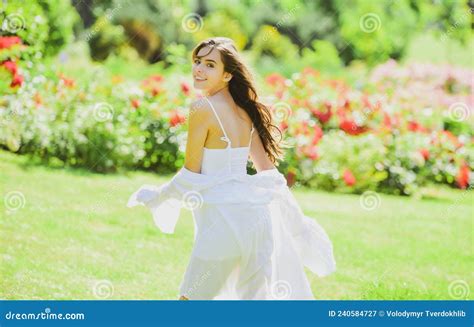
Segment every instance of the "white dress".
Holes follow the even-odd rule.
[[[208,178],[218,182],[210,183],[214,187],[201,187],[198,192],[188,190],[184,195],[184,205],[192,210],[195,227],[195,240],[189,263],[179,289],[179,295],[183,295],[190,299],[269,299],[315,299],[304,270],[304,264],[320,276],[325,276],[335,271],[335,262],[332,249],[332,244],[324,230],[314,220],[304,216],[286,185],[281,185],[279,195],[283,194],[285,201],[276,201],[274,186],[266,190],[252,185],[252,181],[270,174],[279,173],[276,169],[259,173],[259,177],[252,179],[252,175],[247,175],[246,169],[250,146],[233,148],[222,124],[211,102],[206,97],[218,121],[224,135],[221,139],[229,143],[225,149],[212,149],[204,148],[201,170],[201,174],[195,174],[183,168],[179,175],[183,173],[191,178]],[[157,212],[158,205],[150,205],[153,201],[164,198],[165,189],[145,186],[131,196],[128,207],[140,204],[147,205],[152,211],[157,224],[164,232],[173,232],[178,213],[168,214],[169,226],[165,226],[167,219]],[[178,178],[173,178],[174,182],[178,184]],[[170,186],[167,193],[172,193]],[[251,136],[254,130],[252,125]]]

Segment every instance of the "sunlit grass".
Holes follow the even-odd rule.
[[[39,166],[29,166],[27,158],[0,151],[0,189],[2,196],[0,207],[0,248],[1,298],[14,299],[177,299],[179,286],[192,248],[194,230],[190,212],[183,209],[175,234],[171,235],[162,234],[154,225],[150,213],[142,207],[128,209],[125,205],[130,194],[143,184],[162,183],[171,177],[133,171],[128,175],[101,175],[79,170],[56,170]],[[395,196],[381,195],[376,210],[363,210],[358,195],[345,195],[293,188],[293,192],[307,215],[316,219],[326,230],[333,241],[338,271],[325,278],[319,278],[307,270],[315,296],[319,299],[454,299],[458,296],[472,298],[473,274],[472,266],[473,258],[472,193],[436,186],[424,191],[430,198],[419,200]],[[9,211],[4,197],[12,191],[19,191],[25,197],[24,207]],[[451,283],[459,280],[461,287]]]

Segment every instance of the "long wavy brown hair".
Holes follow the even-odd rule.
[[[218,50],[224,65],[224,71],[232,74],[232,78],[228,84],[229,91],[234,101],[237,105],[245,110],[251,119],[262,141],[265,151],[272,163],[278,166],[278,162],[283,156],[284,152],[280,145],[282,138],[282,134],[279,128],[273,124],[272,114],[270,109],[259,101],[252,75],[243,62],[232,40],[228,38],[219,37],[210,38],[200,42],[194,49],[192,53],[192,59],[201,58],[207,55],[214,49]],[[205,47],[209,47],[209,51],[202,56],[198,56],[199,51]],[[277,142],[276,136],[279,132],[280,138]]]

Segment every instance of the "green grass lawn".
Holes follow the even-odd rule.
[[[177,299],[178,287],[185,270],[192,247],[194,230],[191,213],[183,209],[175,234],[169,235],[163,234],[155,227],[150,213],[143,207],[127,208],[126,203],[130,194],[143,184],[164,183],[170,176],[157,176],[150,173],[132,172],[127,175],[100,175],[78,170],[53,169],[29,165],[27,158],[0,151],[0,190],[3,198],[0,205],[0,245],[1,299]],[[373,211],[363,210],[357,195],[345,195],[293,188],[295,196],[307,215],[316,219],[326,230],[333,241],[338,272],[321,279],[307,270],[315,298],[321,299],[473,299],[473,256],[472,193],[436,186],[425,190],[426,198],[419,200],[394,196],[380,195],[380,206]],[[8,205],[4,200],[18,190],[24,197],[24,206],[14,210],[17,204],[12,197]]]

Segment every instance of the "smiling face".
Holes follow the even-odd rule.
[[[224,67],[219,50],[213,48],[211,52],[209,47],[206,46],[201,48],[193,60],[193,64],[192,71],[193,75],[194,87],[209,93],[222,88],[227,84],[231,77],[231,75],[224,71]]]

